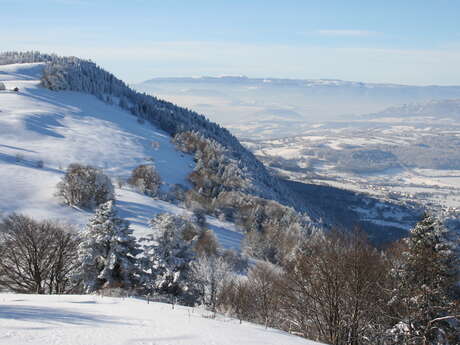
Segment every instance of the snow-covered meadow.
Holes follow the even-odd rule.
[[[149,304],[145,301],[131,298],[124,299],[91,295],[82,296],[74,295],[32,295],[0,294],[0,345],[24,345],[28,344],[39,345],[170,345],[310,345],[319,344],[284,332],[245,322],[241,324],[236,320],[217,315],[215,319],[210,312],[176,305],[174,309],[168,304],[154,302]]]

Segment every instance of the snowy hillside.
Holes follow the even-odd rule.
[[[219,316],[215,319],[209,319],[210,312],[178,306],[173,311],[170,305],[159,303],[147,303],[141,300],[90,296],[53,296],[0,294],[0,345],[21,344],[48,345],[88,345],[92,344],[105,345],[142,345],[164,344],[173,345],[257,345],[312,345],[319,344],[273,329],[269,329],[245,322],[239,325],[238,321]]]
[[[0,66],[0,82],[4,82],[7,91],[0,91],[0,191],[0,213],[6,214],[13,212],[22,213],[38,218],[52,218],[78,225],[86,223],[90,213],[61,205],[55,196],[56,185],[63,175],[67,166],[72,163],[89,164],[100,168],[113,179],[128,177],[133,168],[141,164],[154,164],[165,183],[162,187],[165,191],[173,184],[188,185],[186,177],[194,168],[193,158],[176,150],[168,134],[148,124],[139,124],[133,116],[116,106],[109,105],[88,94],[68,91],[54,92],[39,86],[44,65],[40,63]],[[116,189],[116,196],[121,215],[131,221],[138,235],[145,234],[148,222],[154,214],[161,212],[182,214],[187,212],[176,206],[124,189]],[[217,234],[225,247],[238,248],[242,235],[236,232],[233,225],[209,218],[210,226]],[[20,92],[12,91],[17,86]]]
[[[170,102],[133,90],[127,84],[93,62],[75,57],[63,57],[31,51],[27,52],[6,52],[0,54],[0,65],[8,65],[20,63],[44,63],[43,72],[40,77],[40,85],[47,89],[55,91],[75,91],[92,95],[104,103],[111,105],[116,104],[120,108],[137,118],[139,122],[147,122],[167,133],[172,137],[185,132],[193,132],[212,142],[208,145],[221,145],[218,171],[226,171],[229,163],[233,166],[232,170],[238,169],[245,182],[233,188],[248,194],[280,202],[285,205],[294,206],[295,202],[290,197],[290,190],[286,189],[282,182],[268,172],[263,164],[257,160],[251,152],[243,147],[239,141],[228,130],[209,120],[203,115],[191,110],[176,105]]]

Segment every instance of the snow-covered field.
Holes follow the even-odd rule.
[[[82,227],[92,213],[61,205],[55,196],[56,186],[70,163],[79,163],[97,166],[115,180],[128,178],[132,169],[140,164],[154,163],[164,183],[163,190],[174,184],[189,186],[186,177],[194,167],[193,157],[177,151],[166,133],[148,124],[139,124],[134,117],[116,106],[105,104],[93,96],[76,92],[54,92],[38,86],[43,64],[0,65],[0,81],[5,83],[7,91],[0,91],[0,214],[21,213],[40,219],[52,219]],[[150,198],[125,187],[115,189],[120,215],[130,220],[137,236],[144,236],[148,231],[148,221],[159,212],[186,214],[186,210],[171,204]],[[242,236],[233,225],[209,217],[210,228],[214,230],[222,245],[227,248],[239,248]],[[20,92],[12,91],[17,86]]]
[[[83,296],[61,295],[63,296],[0,294],[0,345],[174,345],[312,345],[319,344],[276,330],[244,322],[241,324],[236,320],[217,315],[216,319],[210,318],[211,313],[203,310],[177,306],[173,310],[169,304],[155,303],[148,304],[144,301],[130,298],[123,299],[90,295]]]

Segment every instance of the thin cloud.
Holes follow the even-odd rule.
[[[354,37],[362,37],[373,36],[379,33],[375,32],[376,31],[362,30],[340,29],[321,29],[323,30],[318,30],[317,33],[324,36],[333,36]]]
[[[244,75],[264,77],[319,79],[326,78],[370,82],[421,85],[460,85],[460,71],[456,67],[460,58],[460,48],[430,49],[419,50],[409,49],[392,49],[360,47],[329,47],[310,45],[248,44],[241,43],[197,41],[135,42],[128,42],[120,49],[119,45],[98,40],[89,44],[76,43],[72,41],[57,44],[55,39],[40,41],[39,37],[30,37],[26,43],[20,36],[10,36],[6,42],[2,42],[2,50],[40,50],[44,52],[54,52],[60,55],[71,55],[90,59],[113,72],[122,79],[131,82],[139,82],[157,76],[228,75]]]
[[[63,5],[91,5],[95,4],[91,1],[87,0],[52,0],[52,2]]]

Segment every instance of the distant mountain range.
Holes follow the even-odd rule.
[[[408,116],[415,113],[420,115],[433,114],[455,114],[458,101],[454,99],[460,99],[460,86],[424,86],[372,83],[326,79],[304,79],[250,78],[243,76],[223,76],[219,77],[198,77],[154,78],[136,85],[135,89],[159,96],[172,102],[205,114],[212,120],[228,128],[238,137],[248,139],[254,138],[265,139],[297,135],[302,135],[312,124],[336,121],[344,121],[363,120],[363,116],[368,119],[394,114]]]
[[[250,78],[244,75],[238,76],[224,76],[208,76],[186,77],[164,77],[152,78],[143,82],[143,83],[170,82],[175,82],[180,83],[184,82],[203,83],[223,83],[246,84],[269,84],[283,86],[296,86],[315,87],[319,86],[338,87],[343,86],[359,88],[433,88],[450,89],[455,88],[460,89],[460,85],[446,86],[431,85],[427,86],[418,86],[402,84],[386,83],[371,83],[355,81],[346,81],[338,79],[303,79],[281,78]]]
[[[359,94],[370,96],[396,96],[399,98],[416,98],[420,99],[425,97],[437,99],[438,98],[455,98],[460,97],[460,85],[445,86],[433,85],[423,86],[383,83],[369,83],[353,81],[347,81],[335,79],[298,79],[276,78],[251,78],[244,76],[220,76],[216,77],[208,76],[201,76],[199,77],[162,77],[149,79],[139,84],[166,84],[170,83],[179,84],[183,83],[198,84],[216,84],[263,87],[265,88],[276,87],[292,87],[305,89],[305,91],[315,89],[315,91],[330,92],[341,92]]]
[[[434,100],[425,102],[405,104],[401,106],[390,107],[380,112],[367,115],[363,118],[371,118],[394,117],[400,118],[415,117],[430,117],[441,118],[460,119],[460,99],[448,99],[446,100]]]

